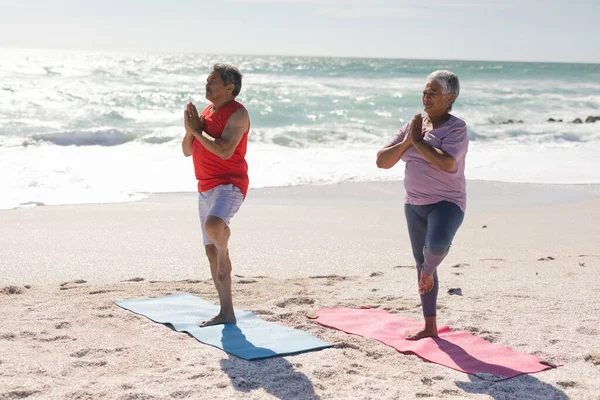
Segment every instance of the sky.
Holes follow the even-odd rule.
[[[294,55],[431,59],[572,62],[600,63],[600,0],[505,0],[464,0],[178,0],[0,0],[0,48],[40,48],[140,52],[190,52],[212,54]]]

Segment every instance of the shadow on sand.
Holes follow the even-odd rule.
[[[500,365],[490,364],[473,357],[462,348],[441,338],[436,338],[435,341],[438,344],[439,348],[451,357],[457,365],[464,369],[469,370],[477,369],[490,371],[491,370],[497,373],[497,375],[487,374],[468,375],[470,382],[465,382],[457,381],[456,384],[459,388],[468,393],[479,394],[485,394],[494,399],[542,399],[567,400],[568,396],[561,390],[549,384],[543,382],[531,375],[527,374],[521,374],[517,371]],[[513,376],[518,375],[512,378],[504,378],[507,376]]]
[[[249,361],[230,355],[229,358],[221,361],[221,368],[229,377],[235,390],[247,393],[262,388],[271,395],[280,399],[321,399],[315,394],[312,382],[303,374],[295,370],[292,364],[282,357],[278,356],[257,360]],[[253,346],[245,337],[242,331],[235,325],[225,325],[223,330],[222,345],[225,350],[230,350],[235,346]]]

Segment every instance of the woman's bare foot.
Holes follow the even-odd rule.
[[[429,317],[425,317],[425,327],[421,330],[415,333],[406,336],[405,340],[419,340],[423,338],[432,337],[438,337],[437,325],[436,320],[436,316]]]
[[[236,319],[234,314],[233,313],[231,314],[219,314],[216,316],[208,320],[201,323],[199,327],[204,327],[223,324],[236,324]]]
[[[425,329],[422,330],[417,332],[406,336],[405,340],[419,340],[423,338],[432,337],[438,337],[437,329],[434,331],[432,331]]]

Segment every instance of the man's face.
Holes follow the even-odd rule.
[[[209,75],[205,86],[206,94],[205,96],[207,100],[214,102],[216,100],[221,99],[230,95],[231,93],[231,88],[228,86],[232,86],[232,84],[228,85],[225,85],[221,77],[219,72],[212,71]]]

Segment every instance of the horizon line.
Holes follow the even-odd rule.
[[[448,58],[399,57],[393,56],[368,56],[346,55],[329,55],[307,54],[277,53],[244,53],[226,52],[218,53],[191,51],[180,50],[178,51],[147,50],[141,51],[118,49],[106,50],[108,49],[96,49],[74,48],[50,47],[41,48],[39,47],[6,47],[0,44],[0,50],[41,51],[56,51],[104,53],[129,54],[182,54],[205,55],[219,55],[257,57],[290,57],[313,58],[352,59],[369,59],[392,60],[427,61],[449,61],[472,62],[489,62],[545,64],[573,64],[600,65],[600,61],[596,62],[586,61],[564,61],[518,60],[500,59]]]

